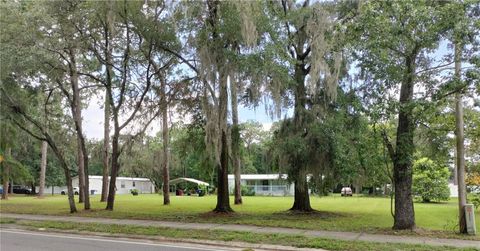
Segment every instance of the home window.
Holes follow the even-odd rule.
[[[135,181],[132,182],[132,183],[133,188],[134,187],[136,186]]]
[[[267,180],[262,180],[262,186],[264,191],[268,191],[269,189],[269,181]]]
[[[121,188],[125,188],[125,182],[123,181],[121,181]]]

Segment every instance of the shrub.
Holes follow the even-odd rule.
[[[475,194],[473,195],[469,198],[469,202],[473,204],[474,204],[476,210],[477,209],[478,211],[480,204],[480,196],[479,194]]]
[[[241,186],[241,195],[244,196],[255,196],[255,190],[251,187]]]
[[[130,190],[131,194],[135,196],[139,194],[139,190],[137,189],[132,189]]]
[[[413,194],[416,196],[421,197],[423,202],[440,201],[444,201],[449,199],[450,195],[450,191],[448,185],[448,179],[450,174],[448,168],[440,166],[436,164],[431,160],[427,158],[422,158],[415,161],[413,167]]]

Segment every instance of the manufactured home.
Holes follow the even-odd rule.
[[[294,184],[287,181],[287,174],[241,174],[241,185],[256,192],[255,195],[281,196],[292,196],[294,193]],[[234,186],[234,175],[228,175],[228,179],[229,191],[233,194]]]
[[[117,177],[116,182],[116,194],[129,194],[132,189],[137,189],[139,193],[153,193],[155,192],[153,183],[147,178],[122,177]],[[102,176],[89,176],[89,190],[94,192],[94,194],[102,194]],[[79,187],[79,181],[78,177],[74,177],[72,181],[73,187]]]

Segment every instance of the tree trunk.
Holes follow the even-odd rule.
[[[215,0],[210,0],[206,2],[208,7],[208,14],[206,22],[209,27],[210,25],[212,39],[209,50],[215,57],[216,68],[219,75],[219,95],[217,108],[218,124],[218,135],[215,140],[215,142],[218,146],[216,154],[220,153],[220,159],[216,158],[217,177],[218,181],[217,194],[217,203],[214,212],[222,212],[224,213],[233,212],[230,206],[228,184],[228,158],[227,127],[228,105],[227,70],[228,66],[226,60],[223,58],[221,42],[219,41],[219,37],[216,25],[218,21],[217,14],[220,2]]]
[[[217,192],[217,205],[213,212],[219,212],[224,213],[233,212],[230,206],[229,198],[228,183],[228,153],[227,136],[225,131],[222,131],[221,141],[222,141],[221,159],[220,164],[217,168],[218,187]]]
[[[309,212],[313,211],[313,209],[310,204],[308,189],[308,185],[305,174],[303,179],[302,180],[299,176],[297,179],[294,183],[295,184],[294,193],[294,203],[291,209],[290,210],[294,211]]]
[[[85,185],[84,168],[83,155],[79,141],[78,136],[77,138],[77,166],[78,170],[79,188],[79,197],[78,202],[80,203],[84,203],[85,193]]]
[[[163,79],[161,88],[162,88],[162,102],[161,106],[162,112],[162,130],[163,152],[163,161],[162,165],[163,177],[163,199],[164,197],[163,205],[170,205],[169,186],[169,178],[170,180],[169,171],[169,139],[168,116],[168,103],[166,97],[166,86],[165,79]]]
[[[105,202],[107,200],[108,190],[109,178],[108,174],[109,160],[109,150],[110,118],[110,105],[109,96],[106,90],[105,94],[104,113],[104,128],[103,151],[103,166],[102,185],[101,202]]]
[[[297,63],[295,67],[295,79],[296,83],[295,94],[294,121],[295,132],[298,133],[305,131],[306,121],[305,122],[306,105],[306,101],[305,78],[306,75],[305,66],[303,63]],[[314,211],[313,210],[310,204],[308,189],[308,184],[306,176],[307,175],[306,168],[305,164],[300,160],[295,161],[296,174],[294,178],[295,187],[294,192],[294,204],[290,210],[310,212],[308,211]]]
[[[103,154],[103,169],[101,202],[106,202],[108,195],[109,178],[108,174],[109,160],[109,154],[110,124],[111,108],[112,110],[111,102],[108,88],[105,91],[104,116],[104,131]],[[112,87],[112,79],[113,75],[112,70],[112,47],[110,44],[110,39],[112,35],[113,31],[113,17],[112,13],[113,7],[113,0],[108,0],[107,3],[106,21],[105,38],[105,49],[104,51],[106,63],[106,80],[107,86]]]
[[[10,166],[8,166],[4,161],[1,163],[3,167],[3,173],[2,177],[3,181],[3,186],[2,199],[7,200],[8,198],[9,187],[10,171]],[[4,158],[5,159],[11,155],[11,148],[7,148],[6,151]]]
[[[227,79],[224,72],[220,72],[220,82],[219,103],[218,107],[219,111],[219,129],[221,134],[220,151],[220,163],[217,162],[217,176],[218,180],[217,199],[217,204],[214,210],[216,212],[233,212],[230,206],[229,198],[228,181],[228,155],[227,132],[227,116],[228,112],[227,108],[228,100]]]
[[[67,186],[68,202],[69,200],[70,213],[74,213],[77,212],[77,211],[74,199],[74,193],[72,183],[72,179],[70,173],[70,172],[67,168],[65,171],[65,175]]]
[[[466,198],[465,170],[465,162],[464,131],[464,116],[462,98],[462,91],[458,90],[455,95],[455,115],[456,129],[455,133],[456,137],[456,162],[458,190],[459,221],[459,229],[460,233],[467,233],[466,218],[465,212]],[[457,42],[455,45],[455,79],[460,82],[461,76],[461,54],[462,46]]]
[[[411,229],[415,228],[415,218],[412,194],[412,162],[414,150],[414,131],[415,127],[413,117],[413,104],[414,76],[416,68],[415,63],[416,53],[412,53],[409,57],[406,57],[406,72],[401,85],[400,96],[400,107],[398,119],[396,146],[396,150],[394,158],[394,174],[395,196],[395,212],[393,229],[401,230],[402,229]]]
[[[79,202],[84,204],[84,209],[90,209],[89,188],[88,165],[88,152],[87,154],[85,139],[83,134],[82,119],[82,113],[80,91],[79,87],[78,78],[77,68],[74,48],[70,48],[69,52],[70,66],[70,79],[72,91],[73,92],[72,99],[71,110],[72,108],[72,115],[74,120],[77,137],[77,159],[78,163],[79,183]]]
[[[362,189],[360,188],[363,187],[359,184],[356,184],[355,187],[355,192],[356,194],[360,194]]]
[[[231,95],[232,117],[231,144],[231,148],[232,152],[231,154],[234,171],[235,184],[234,189],[234,204],[242,204],[241,187],[241,175],[240,152],[240,131],[238,123],[238,105],[237,88],[238,88],[236,80],[234,76],[229,76],[231,77],[230,82]]]
[[[47,141],[50,146],[50,147],[56,156],[59,161],[61,166],[64,171],[67,188],[68,200],[69,201],[70,213],[74,213],[77,212],[77,211],[74,199],[74,193],[72,184],[72,180],[69,167],[62,153],[61,152],[54,143],[54,142],[50,136],[46,133],[45,135],[47,139]]]
[[[41,198],[44,196],[45,182],[45,177],[47,162],[47,154],[48,144],[46,141],[42,141],[41,148],[41,161],[39,183],[39,190],[38,197]]]
[[[118,173],[118,169],[119,147],[119,134],[118,130],[117,121],[115,117],[114,119],[115,125],[114,134],[112,138],[112,154],[111,163],[110,178],[108,195],[107,202],[106,210],[113,210],[116,190],[116,180]]]

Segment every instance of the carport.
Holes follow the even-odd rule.
[[[177,178],[169,181],[170,185],[174,187],[173,191],[177,191],[177,185],[183,183],[190,183],[195,184],[198,186],[196,187],[203,186],[208,187],[210,186],[209,183],[199,180],[191,178],[181,177],[183,178]],[[205,190],[204,192],[206,192]]]

